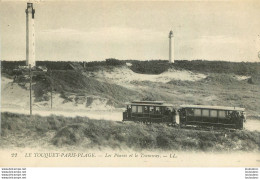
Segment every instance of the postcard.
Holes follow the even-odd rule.
[[[0,5],[1,23],[1,115],[0,167],[183,167],[259,167],[260,163],[260,23],[260,1],[27,1],[2,1]]]

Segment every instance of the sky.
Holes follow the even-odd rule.
[[[251,62],[260,61],[257,54],[260,50],[260,1],[202,1],[198,2],[164,1],[157,2],[155,1],[98,1],[79,1],[75,2],[47,1],[38,1],[34,3],[35,10],[36,60],[69,61],[97,61],[109,58],[125,59],[148,60],[157,59],[168,60],[168,54],[169,42],[168,35],[170,30],[173,30],[174,36],[174,60],[194,60],[198,59],[211,60],[240,61],[247,61]],[[25,33],[26,24],[25,17],[26,1],[21,2],[13,1],[12,2],[4,1],[0,3],[0,28],[1,60],[25,60],[26,55],[25,46],[26,48]]]

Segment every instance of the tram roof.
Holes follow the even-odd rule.
[[[173,104],[169,104],[164,102],[165,101],[134,101],[130,103],[125,103],[128,105],[134,105],[149,106],[164,106],[173,107]]]
[[[141,101],[135,100],[137,101],[132,101],[132,103],[137,103],[144,104],[142,103],[149,104],[162,104],[166,102],[164,101]]]
[[[237,111],[245,111],[245,108],[236,107],[220,106],[216,106],[200,105],[182,105],[179,107],[184,108],[189,108],[204,109],[213,109],[222,110]]]

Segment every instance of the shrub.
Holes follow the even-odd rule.
[[[106,64],[108,65],[115,66],[119,66],[127,64],[123,61],[112,58],[108,58],[110,59],[106,59]]]

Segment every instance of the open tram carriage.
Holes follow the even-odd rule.
[[[234,107],[216,106],[193,105],[181,105],[179,110],[178,110],[180,118],[180,125],[187,125],[204,126],[217,127],[224,128],[243,129],[243,125],[246,119],[245,114],[245,109],[243,108]]]
[[[176,122],[176,111],[174,108],[172,104],[167,104],[162,101],[134,101],[131,103],[127,104],[127,108],[125,112],[123,112],[123,121],[131,121],[149,123],[163,123],[161,122],[175,124]]]

